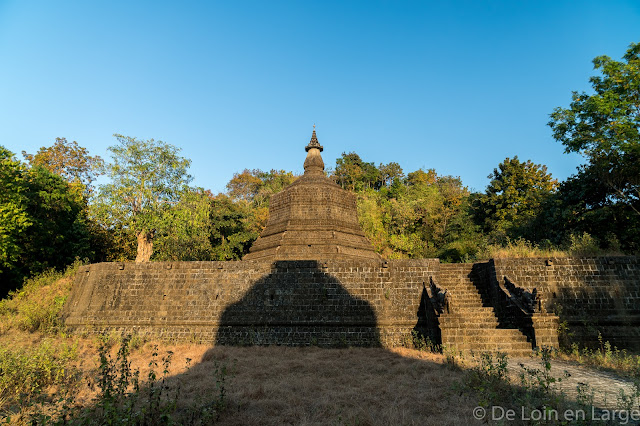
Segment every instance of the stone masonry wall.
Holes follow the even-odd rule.
[[[339,345],[393,346],[401,344],[415,326],[424,283],[428,286],[432,276],[437,282],[440,266],[438,259],[363,261],[277,261],[199,262],[101,263],[83,267],[77,274],[71,294],[64,310],[66,325],[80,332],[94,333],[105,330],[142,333],[161,339],[217,343],[243,343],[334,346]],[[494,259],[490,273],[499,281],[506,278],[521,288],[537,288],[547,309],[558,314],[575,340],[585,343],[597,342],[597,333],[621,348],[640,349],[640,264],[637,257],[602,257],[604,258]]]
[[[110,330],[139,333],[170,340],[194,340],[211,343],[316,344],[325,346],[338,345],[394,346],[399,344],[417,323],[417,312],[423,285],[439,267],[438,259],[381,262],[371,261],[290,261],[262,262],[258,261],[216,262],[101,263],[83,267],[76,277],[71,295],[65,307],[66,324],[77,331],[92,333]]]
[[[631,256],[613,256],[607,257],[571,258],[493,259],[495,278],[503,284],[506,278],[518,286],[530,290],[537,287],[543,306],[547,311],[557,313],[561,320],[568,328],[567,332],[560,335],[561,339],[592,345],[598,345],[598,332],[604,341],[608,341],[620,348],[640,350],[640,258]]]

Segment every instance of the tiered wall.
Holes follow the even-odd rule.
[[[92,332],[111,330],[142,333],[173,340],[194,340],[213,343],[238,343],[347,345],[376,345],[391,346],[400,344],[416,325],[424,284],[428,285],[432,276],[437,283],[440,266],[437,259],[372,261],[186,262],[158,263],[101,263],[83,267],[76,277],[72,293],[65,307],[66,324],[79,331]],[[574,339],[583,342],[593,342],[599,330],[604,338],[621,347],[640,349],[640,264],[637,257],[608,257],[610,258],[498,259],[489,262],[489,273],[494,281],[508,280],[522,288],[537,288],[547,309],[559,313],[561,323],[566,322]]]
[[[640,258],[631,256],[612,257],[527,259],[493,259],[494,276],[497,281],[504,285],[505,278],[522,288],[537,288],[545,309],[550,312],[556,312],[560,318],[560,322],[568,326],[568,334],[559,336],[567,341],[574,341],[591,345],[598,344],[598,332],[604,339],[621,348],[640,350]]]
[[[417,324],[417,313],[423,286],[440,265],[436,259],[425,260],[384,262],[366,261],[291,261],[263,262],[257,261],[223,262],[126,263],[104,263],[85,266],[77,275],[70,298],[65,307],[66,324],[79,331],[94,332],[109,330],[141,333],[172,340],[194,340],[213,343],[252,343],[301,345],[313,343],[324,346],[339,345],[398,346]]]

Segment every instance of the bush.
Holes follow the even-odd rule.
[[[78,380],[79,376],[78,370],[72,366],[72,361],[77,358],[77,343],[70,346],[65,343],[55,344],[48,339],[33,347],[14,349],[0,348],[0,407],[1,411],[11,410],[27,406],[39,397],[47,387],[52,386],[67,388]]]
[[[69,294],[72,284],[72,279],[82,262],[77,260],[63,272],[59,272],[52,269],[25,281],[22,289],[11,292],[7,298],[0,301],[0,334],[14,327],[32,333],[38,331],[51,334],[60,331],[63,325],[60,319],[59,314]]]

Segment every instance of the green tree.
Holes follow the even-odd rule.
[[[573,92],[569,108],[556,108],[551,115],[549,125],[552,129],[554,138],[565,146],[565,151],[581,153],[588,162],[579,168],[577,173],[560,189],[564,197],[557,203],[568,212],[555,214],[570,218],[577,229],[586,229],[603,241],[612,236],[621,241],[624,249],[632,251],[640,249],[640,237],[637,231],[640,227],[640,44],[632,43],[620,62],[605,56],[596,57],[593,61],[594,69],[600,71],[600,75],[589,78],[594,93]]]
[[[336,160],[336,165],[332,176],[336,183],[344,189],[355,191],[360,191],[366,188],[379,188],[382,181],[382,177],[380,172],[376,166],[372,163],[365,162],[354,151],[350,153],[342,153],[342,156]]]
[[[398,163],[394,162],[391,162],[387,164],[382,164],[378,167],[381,187],[390,187],[394,185],[398,185],[402,183],[405,177],[402,167]]]
[[[77,258],[92,258],[93,254],[90,248],[90,235],[87,223],[87,212],[85,200],[79,197],[71,185],[59,176],[40,166],[29,169],[27,185],[27,196],[28,200],[27,209],[32,225],[28,231],[21,238],[25,252],[22,263],[26,266],[27,275],[53,267],[59,270],[63,269]]]
[[[478,197],[475,209],[475,214],[478,221],[491,236],[494,241],[503,242],[506,237],[517,238],[526,235],[537,215],[541,212],[543,203],[555,190],[557,182],[547,171],[546,166],[535,164],[529,160],[522,162],[516,156],[512,159],[507,158],[488,176],[491,180],[484,194]]]
[[[112,162],[106,165],[106,173],[111,180],[109,184],[101,185],[92,207],[92,213],[97,220],[108,228],[123,228],[134,234],[137,240],[137,249],[136,262],[149,261],[153,253],[153,243],[156,233],[164,234],[171,223],[169,210],[176,206],[187,191],[192,178],[187,172],[191,160],[179,156],[179,149],[167,143],[153,139],[143,140],[116,134],[117,144],[108,148],[112,157]]]
[[[89,241],[90,237],[87,224],[85,200],[61,177],[40,166],[27,167],[16,159],[5,147],[0,147],[0,221],[0,296],[20,286],[24,278],[49,268],[62,269],[77,258],[93,257]]]
[[[219,194],[211,199],[211,234],[210,238],[214,260],[240,260],[249,250],[252,244],[257,238],[261,229],[256,218],[257,208],[245,200],[236,200],[224,194]]]
[[[27,197],[25,193],[27,190],[25,178],[26,170],[20,161],[16,160],[13,154],[4,147],[0,145],[0,186],[2,190],[0,194],[0,274],[14,266],[23,250],[19,236],[28,229],[32,222],[27,212]]]
[[[554,138],[563,144],[567,152],[579,152],[589,160],[587,167],[594,170],[608,188],[607,195],[616,201],[625,202],[639,214],[638,203],[640,196],[640,43],[636,44],[632,43],[624,56],[622,62],[612,60],[607,56],[596,57],[593,61],[595,69],[601,71],[602,75],[591,77],[590,80],[594,93],[590,95],[583,92],[573,92],[572,101],[568,109],[557,107],[552,114],[549,124],[553,131]]]
[[[469,214],[468,203],[469,192],[462,184],[461,179],[450,176],[438,176],[434,169],[420,170],[409,173],[405,179],[403,169],[396,163],[381,164],[379,168],[375,168],[372,163],[366,163],[355,153],[344,154],[337,160],[334,175],[335,180],[345,188],[356,192],[359,218],[361,226],[377,252],[387,258],[416,258],[433,257],[447,250],[445,260],[458,261],[473,257],[478,251],[483,241]]]
[[[78,187],[85,195],[91,194],[93,188],[92,184],[99,175],[104,164],[103,160],[98,156],[90,156],[87,149],[78,145],[76,141],[69,142],[64,138],[56,138],[55,144],[50,147],[41,147],[35,155],[29,154],[22,150],[22,154],[31,167],[38,166],[43,167],[51,172],[60,176],[68,182],[74,187]]]
[[[212,224],[210,220],[211,208],[211,201],[206,192],[199,188],[188,188],[183,191],[178,202],[173,206],[165,211],[162,219],[163,225],[154,237],[154,242],[155,259],[169,261],[212,260],[212,249],[210,238]]]
[[[229,196],[236,200],[243,200],[251,203],[257,207],[268,207],[271,195],[281,191],[287,186],[294,182],[297,177],[292,172],[288,172],[284,170],[273,170],[266,172],[258,169],[250,170],[246,169],[241,173],[235,173],[233,177],[226,186]]]

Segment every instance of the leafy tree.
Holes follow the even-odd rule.
[[[473,214],[471,207],[473,198],[470,196],[464,197],[462,203],[449,220],[443,238],[443,243],[439,246],[439,250],[437,255],[443,262],[459,262],[468,261],[475,258],[482,249],[486,246],[487,242],[485,237],[480,231],[479,227],[474,223]]]
[[[392,187],[390,186],[401,184],[405,177],[402,167],[398,163],[394,162],[391,162],[387,164],[382,164],[378,167],[379,171],[380,185],[382,187]]]
[[[19,236],[28,229],[32,222],[26,210],[27,203],[25,175],[26,171],[24,166],[4,146],[0,146],[0,186],[2,190],[0,194],[0,274],[14,266],[23,250]]]
[[[429,169],[426,171],[419,169],[419,170],[412,172],[407,175],[407,185],[412,186],[426,185],[430,185],[435,183],[437,178],[437,174],[434,169]]]
[[[564,199],[557,201],[568,213],[563,215],[572,218],[572,225],[598,236],[601,241],[613,238],[620,240],[624,249],[632,251],[640,249],[640,237],[637,231],[640,227],[640,44],[632,43],[620,62],[605,56],[596,57],[593,61],[595,69],[600,71],[601,75],[590,77],[593,94],[573,92],[569,108],[556,108],[552,114],[549,124],[553,131],[554,138],[565,146],[565,152],[576,152],[585,156],[587,163],[579,168],[577,173],[560,189]]]
[[[77,194],[70,184],[57,175],[42,167],[37,166],[30,169],[27,182],[27,196],[28,200],[27,209],[32,225],[28,231],[21,237],[21,243],[25,251],[23,261],[29,274],[36,273],[52,267],[61,270],[70,264],[77,258],[91,258],[93,254],[90,249],[90,235],[87,224],[85,199],[77,198]]]
[[[491,233],[493,239],[503,243],[504,237],[516,238],[520,237],[530,229],[534,219],[541,211],[543,202],[555,191],[557,183],[547,171],[546,166],[535,164],[529,160],[522,162],[516,156],[512,159],[507,158],[488,176],[491,180],[484,194],[479,197],[475,207],[477,220],[483,226],[485,231]]]
[[[233,177],[226,186],[229,195],[237,200],[243,200],[251,202],[258,194],[263,182],[258,175],[263,172],[259,170],[252,170],[246,169],[241,173],[234,173]]]
[[[467,200],[470,194],[458,177],[438,176],[434,169],[410,172],[405,179],[401,166],[396,163],[381,164],[379,168],[375,168],[372,163],[366,163],[356,153],[344,154],[336,162],[334,177],[344,188],[354,190],[357,194],[359,220],[364,231],[378,253],[387,258],[419,258],[435,256],[450,244],[447,260],[460,260],[474,256],[482,240],[468,212]],[[472,239],[467,244],[462,240],[468,237]],[[455,243],[456,247],[450,246]]]
[[[162,219],[163,223],[162,232],[157,232],[154,238],[155,244],[156,260],[163,260],[186,261],[193,260],[210,260],[212,256],[212,249],[210,241],[211,227],[212,225],[210,221],[211,204],[209,196],[202,189],[188,188],[182,194],[176,205],[166,210]]]
[[[333,172],[333,178],[343,189],[347,189],[353,191],[359,191],[368,188],[373,188],[378,189],[382,183],[380,171],[373,163],[364,162],[356,152],[352,152],[347,154],[343,152],[341,158],[336,159],[336,166]]]
[[[233,177],[226,186],[229,195],[235,200],[242,200],[253,203],[255,207],[268,207],[270,196],[281,191],[298,178],[293,173],[282,170],[272,170],[268,172],[264,172],[258,169],[250,170],[246,169],[241,173],[235,173]]]
[[[98,156],[90,156],[87,149],[78,145],[75,141],[69,142],[64,138],[56,138],[54,145],[50,147],[41,147],[35,155],[29,154],[22,150],[22,155],[28,162],[31,167],[38,166],[43,167],[51,172],[60,176],[68,182],[82,190],[86,194],[90,194],[93,188],[92,184],[95,180],[104,164],[103,160]]]
[[[156,233],[163,234],[171,223],[167,215],[169,210],[178,204],[181,198],[188,189],[188,184],[193,178],[186,172],[191,161],[179,156],[179,149],[162,141],[142,140],[115,134],[118,144],[109,147],[113,161],[106,165],[106,173],[111,178],[111,183],[100,186],[93,206],[93,214],[99,222],[110,228],[124,228],[135,234],[137,241],[137,251],[136,262],[149,261],[153,253],[153,243]]]
[[[602,75],[591,77],[590,81],[594,92],[591,96],[585,93],[573,92],[572,101],[568,109],[557,107],[552,114],[549,125],[553,130],[553,137],[563,144],[567,152],[578,152],[587,157],[589,168],[600,177],[608,188],[607,196],[614,200],[626,203],[639,214],[638,203],[640,196],[640,43],[636,44],[632,43],[623,58],[623,62],[615,61],[607,56],[596,57],[593,61],[595,69],[601,71]]]
[[[211,199],[211,232],[210,239],[212,247],[212,259],[217,260],[240,260],[249,250],[252,244],[257,238],[261,229],[255,216],[257,209],[248,202],[244,200],[235,201],[223,193]]]
[[[13,155],[3,147],[0,148],[0,211],[0,296],[20,286],[24,278],[49,268],[62,269],[77,258],[92,257],[87,226],[85,200],[62,178],[39,166],[29,168],[15,159]]]

